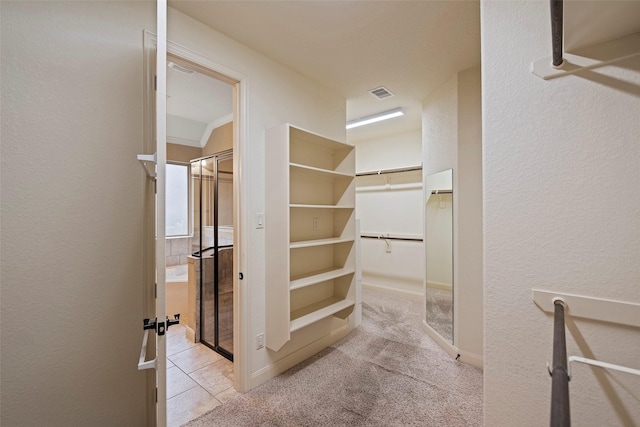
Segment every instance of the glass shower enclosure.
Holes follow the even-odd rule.
[[[196,277],[197,284],[196,309],[196,335],[202,343],[230,360],[233,360],[233,221],[233,152],[229,150],[217,154],[191,161],[193,213],[194,233],[192,255],[199,259]]]

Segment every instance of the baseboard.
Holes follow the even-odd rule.
[[[186,338],[191,342],[196,342],[195,335],[195,331],[194,331],[187,325],[185,325],[185,330]]]
[[[478,368],[483,370],[483,359],[482,355],[477,354],[468,352],[461,350],[458,351],[461,356],[459,360],[464,363]]]
[[[461,362],[478,368],[483,370],[483,359],[481,355],[479,355],[461,350],[446,340],[437,332],[423,320],[422,326],[426,333],[442,348],[453,358]]]
[[[414,299],[423,299],[423,293],[419,292],[407,290],[391,287],[380,285],[367,283],[363,283],[362,286],[364,288],[370,289],[386,293],[408,297]]]
[[[348,324],[337,329],[330,334],[296,351],[273,363],[262,368],[251,375],[249,388],[252,389],[258,386],[318,353],[340,339],[346,336],[351,330]]]

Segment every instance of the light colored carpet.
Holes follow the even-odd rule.
[[[482,373],[479,369],[454,361],[421,330],[421,302],[363,289],[363,325],[348,336],[308,360],[249,392],[241,395],[186,425],[190,427],[217,426],[464,426],[482,426]]]

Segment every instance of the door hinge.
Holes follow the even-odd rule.
[[[157,299],[157,283],[154,283],[154,299]]]
[[[156,386],[155,391],[155,400],[157,404],[158,401],[158,389]]]
[[[157,91],[157,75],[155,75],[154,78],[154,91]]]

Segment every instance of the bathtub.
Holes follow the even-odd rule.
[[[173,315],[177,313],[181,313],[180,320],[180,324],[187,324],[188,320],[188,264],[180,265],[166,267],[166,313],[169,318],[173,320]]]

